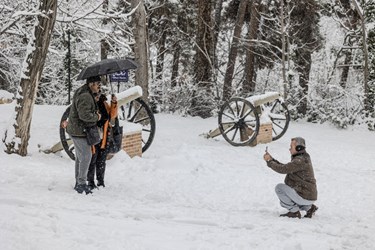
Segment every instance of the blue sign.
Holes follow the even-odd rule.
[[[114,73],[110,75],[110,81],[113,82],[128,82],[128,70],[124,70],[126,71],[122,71]]]

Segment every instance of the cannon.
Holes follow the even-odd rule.
[[[145,101],[140,98],[142,95],[142,90],[140,86],[135,86],[117,94],[116,95],[119,109],[118,114],[118,118],[124,121],[133,123],[138,124],[142,126],[142,152],[145,152],[150,146],[153,140],[155,133],[155,119],[152,111]],[[70,105],[65,111],[62,116],[60,121],[60,143],[55,147],[62,147],[71,159],[75,161],[75,154],[73,141],[67,133],[65,127],[61,125],[63,122],[68,120],[70,109]],[[106,99],[111,100],[110,95]]]
[[[247,98],[234,97],[225,102],[220,109],[218,116],[218,128],[209,131],[206,137],[211,138],[222,135],[227,142],[234,146],[247,146],[254,142],[258,135],[261,124],[269,123],[272,124],[272,142],[280,138],[284,135],[288,128],[290,120],[290,115],[286,105],[283,99],[278,92],[268,92],[264,94],[252,96]]]

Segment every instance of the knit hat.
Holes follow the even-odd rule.
[[[101,80],[100,76],[93,76],[88,78],[87,77],[86,83],[98,82],[102,81]]]

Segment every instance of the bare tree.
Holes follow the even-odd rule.
[[[195,80],[197,83],[197,89],[194,94],[192,102],[192,107],[191,114],[200,116],[204,118],[209,117],[211,112],[210,104],[208,100],[212,94],[211,88],[212,86],[212,71],[213,67],[212,60],[213,51],[212,20],[211,12],[212,12],[212,1],[198,1],[198,27],[196,39],[196,45],[195,47],[196,53],[194,69],[195,75]]]
[[[195,66],[196,80],[199,85],[204,86],[208,89],[210,87],[204,83],[212,81],[212,60],[211,62],[212,54],[212,42],[211,42],[213,38],[211,29],[212,27],[212,16],[211,18],[212,5],[211,1],[198,1],[198,28],[197,33],[195,51],[196,49],[196,62]]]
[[[286,29],[285,19],[284,8],[284,1],[281,1],[280,12],[281,32],[282,48],[281,46],[282,52],[282,62],[281,60],[282,67],[282,71],[283,89],[283,93],[284,99],[287,99],[287,88],[286,69],[286,53],[287,41],[286,36],[287,38]]]
[[[109,58],[108,57],[109,45],[106,39],[104,38],[102,38],[100,42],[101,49],[100,52],[101,52],[100,54],[101,60]],[[102,8],[104,13],[106,13],[108,12],[108,8],[109,0],[103,0],[103,3]],[[103,19],[102,23],[104,27],[106,25],[108,21],[107,19]]]
[[[133,19],[134,27],[133,31],[135,42],[134,49],[136,60],[140,63],[141,67],[137,69],[135,77],[136,83],[137,85],[141,86],[143,93],[143,97],[147,102],[149,95],[148,87],[149,73],[149,69],[148,65],[149,61],[148,44],[146,13],[144,4],[144,0],[131,0],[131,6],[135,9]]]
[[[364,55],[364,95],[365,97],[364,102],[365,110],[368,111],[372,108],[369,99],[368,100],[370,90],[369,87],[368,83],[369,77],[369,66],[368,51],[366,37],[367,39],[366,30],[366,26],[364,13],[357,0],[352,0],[357,12],[360,17],[361,22],[362,44],[362,48]]]
[[[215,2],[215,16],[214,20],[213,39],[213,51],[214,65],[216,71],[218,68],[217,49],[218,38],[220,31],[221,19],[221,14],[223,6],[223,0],[218,0],[216,1]]]
[[[317,13],[319,9],[318,4],[313,0],[303,0],[299,1],[295,1],[295,5],[291,12],[291,21],[296,24],[290,28],[292,42],[296,45],[295,53],[296,61],[295,59],[296,69],[299,75],[299,84],[301,89],[298,97],[299,101],[297,109],[299,115],[305,116],[307,112],[308,94],[311,66],[312,62],[311,55],[320,45],[320,35],[318,25],[318,17]]]
[[[181,44],[180,46],[181,41],[180,39],[176,39],[178,40],[172,45],[173,49],[172,71],[171,76],[171,87],[173,88],[177,86],[177,80],[179,69],[179,65],[180,57],[182,49]],[[178,15],[177,18],[177,26],[178,28],[184,30],[182,31],[186,31],[186,27],[187,23],[186,23],[181,15]]]
[[[231,96],[232,88],[232,84],[234,69],[236,61],[238,48],[239,44],[239,40],[241,36],[241,33],[244,21],[246,10],[248,4],[248,0],[241,0],[240,3],[237,14],[235,26],[231,45],[228,57],[228,61],[226,70],[224,78],[223,95],[223,101],[228,100]]]
[[[171,18],[170,12],[172,11],[173,5],[166,3],[161,4],[152,8],[155,10],[153,10],[148,22],[149,24],[148,28],[154,32],[150,34],[150,44],[154,43],[156,47],[157,51],[156,58],[155,79],[159,80],[163,80],[164,64],[165,56],[168,52],[168,48],[167,43],[169,42],[168,39],[172,37],[169,33],[170,32]]]
[[[352,0],[339,0],[332,6],[332,10],[336,13],[334,15],[338,17],[338,21],[346,33],[343,44],[343,46],[339,49],[331,74],[328,79],[329,83],[332,79],[334,74],[337,69],[341,69],[340,86],[345,89],[349,75],[350,68],[354,66],[359,66],[353,62],[353,58],[354,50],[362,48],[357,44],[361,43],[360,29],[357,28],[360,22],[360,16],[356,10],[352,8],[351,4]],[[340,58],[344,57],[343,62]]]
[[[8,128],[5,132],[3,140],[5,144],[7,153],[16,153],[22,156],[26,156],[28,143],[30,136],[30,128],[34,104],[38,87],[39,81],[41,77],[49,45],[52,32],[56,18],[57,0],[40,0],[39,7],[40,16],[38,15],[34,28],[33,34],[30,38],[27,52],[20,84],[16,98],[17,104],[15,109],[16,115],[12,128]],[[14,130],[14,134],[10,132]]]
[[[257,33],[259,28],[260,20],[259,8],[260,8],[260,0],[253,0],[249,9],[250,15],[250,21],[248,27],[247,39],[248,43],[246,53],[246,62],[244,71],[245,79],[243,83],[243,93],[245,97],[252,93],[255,89],[255,80],[254,82],[255,74],[255,67],[256,69],[255,60],[255,47],[254,45],[257,38]]]

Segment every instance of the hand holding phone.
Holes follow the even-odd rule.
[[[272,158],[272,157],[268,152],[268,146],[266,146],[265,153],[263,157],[265,161],[269,162]]]

